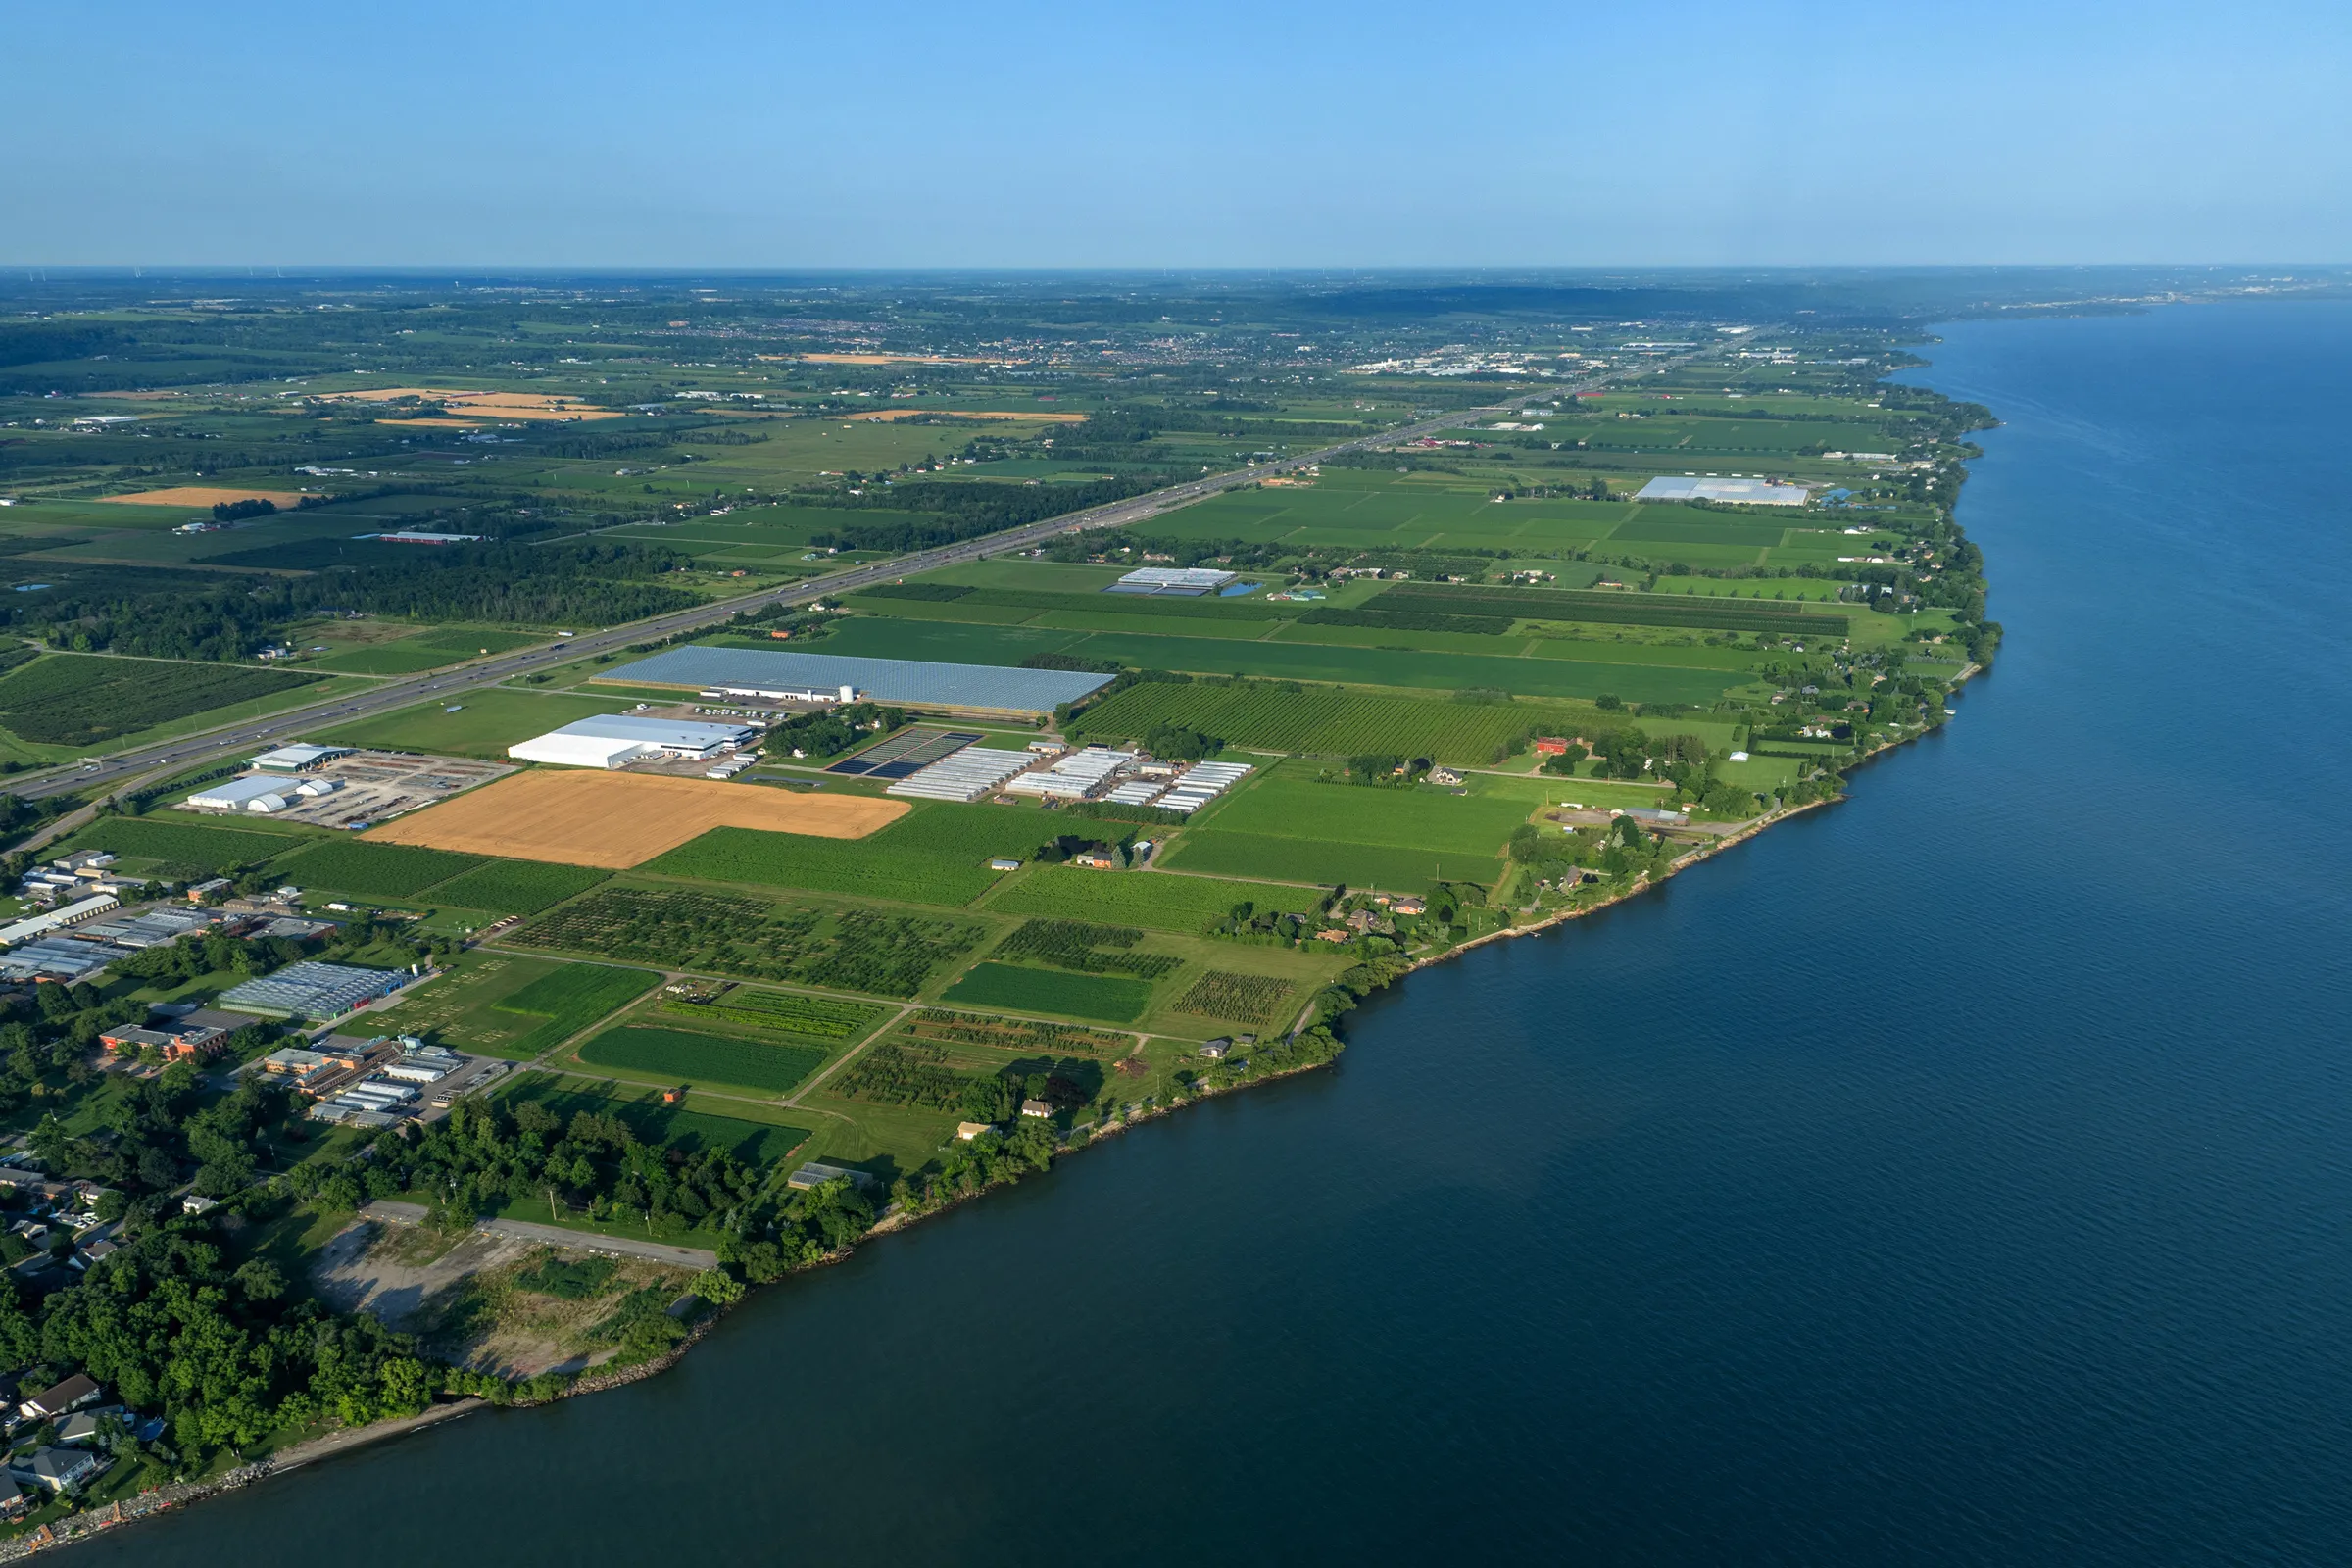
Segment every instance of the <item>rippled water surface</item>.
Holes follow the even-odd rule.
[[[1340,1069],[1187,1112],[754,1301],[670,1375],[607,1396],[456,1422],[77,1548],[76,1560],[153,1564],[936,1563],[1549,1560],[1600,1564],[2352,1562],[2352,1033],[2345,960],[2352,799],[2352,307],[2278,303],[1953,328],[1918,379],[1998,410],[1961,514],[1986,554],[2008,647],[1946,734],[1863,770],[1845,804],[1788,824],[1631,906],[1420,975],[1356,1016]]]

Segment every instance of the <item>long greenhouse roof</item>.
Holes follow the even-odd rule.
[[[1110,681],[1108,674],[847,657],[765,650],[689,645],[673,648],[601,674],[599,680],[643,684],[766,690],[853,687],[860,699],[896,704],[928,705],[1007,711],[1042,712],[1084,697]]]

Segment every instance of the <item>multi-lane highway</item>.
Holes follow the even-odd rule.
[[[305,732],[473,689],[635,644],[717,625],[737,613],[775,603],[808,604],[914,572],[1031,547],[1062,533],[1128,524],[1353,450],[1413,440],[1510,405],[1460,411],[1316,451],[1190,480],[1146,495],[963,542],[568,638],[425,675],[388,681],[333,700],[102,757],[85,763],[20,775],[7,787],[28,799],[140,781],[164,768],[177,771],[300,737]],[[1559,385],[1543,389],[1554,397],[1579,388]],[[1604,376],[1581,384],[1587,388],[1611,378]]]

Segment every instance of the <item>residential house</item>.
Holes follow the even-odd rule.
[[[94,1449],[53,1446],[39,1448],[28,1457],[11,1460],[8,1466],[9,1474],[20,1482],[36,1486],[53,1494],[85,1485],[107,1469],[112,1460]]]
[[[1222,1060],[1228,1054],[1232,1045],[1230,1038],[1222,1037],[1203,1043],[1197,1054],[1211,1060]]]
[[[13,1519],[24,1512],[28,1506],[29,1500],[14,1477],[5,1468],[0,1468],[0,1518]]]
[[[972,1141],[982,1134],[995,1130],[992,1123],[966,1120],[958,1123],[956,1135],[960,1141]]]
[[[86,1375],[76,1374],[50,1388],[23,1399],[17,1407],[20,1420],[32,1421],[53,1419],[92,1403],[103,1396],[101,1387]]]
[[[81,1411],[70,1416],[58,1426],[58,1443],[70,1446],[86,1446],[96,1443],[105,1433],[111,1424],[118,1426],[127,1423],[126,1411],[120,1405],[110,1405]]]
[[[1019,1108],[1019,1114],[1024,1117],[1041,1118],[1049,1118],[1054,1114],[1052,1105],[1045,1101],[1034,1099],[1025,1099]]]

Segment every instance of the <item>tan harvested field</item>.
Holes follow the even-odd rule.
[[[555,394],[411,387],[369,388],[318,395],[323,399],[385,403],[409,396],[440,403],[453,411],[484,417],[523,420],[597,419],[623,417],[622,412],[594,407]]]
[[[1068,423],[1081,421],[1086,417],[1083,414],[1063,412],[1021,412],[944,410],[893,409],[844,416],[845,420],[859,421],[893,421],[922,415],[943,416],[979,420],[1016,420],[1046,423]]]
[[[187,507],[192,506],[209,507],[218,503],[230,503],[247,499],[266,499],[282,509],[296,507],[304,498],[301,492],[193,485],[104,497],[103,501],[118,504]]]
[[[368,832],[366,839],[521,859],[618,869],[633,867],[716,827],[726,826],[837,839],[861,839],[907,812],[906,803],[882,798],[790,793],[781,789],[702,779],[601,771],[541,769],[517,773]]]
[[[844,353],[828,354],[819,353],[796,355],[755,355],[759,361],[779,362],[799,361],[810,363],[862,365],[916,364],[989,364],[997,362],[967,357]]]

